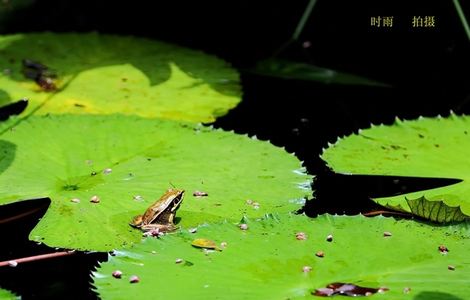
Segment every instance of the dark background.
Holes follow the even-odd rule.
[[[423,186],[443,184],[437,181],[336,175],[331,173],[319,158],[322,148],[335,141],[336,137],[350,134],[373,123],[392,123],[395,117],[410,119],[420,116],[448,115],[450,109],[458,113],[469,113],[470,109],[470,43],[463,29],[452,1],[360,1],[318,0],[299,40],[278,51],[290,38],[307,5],[308,1],[126,1],[84,0],[80,1],[28,0],[29,4],[16,10],[15,0],[0,3],[0,34],[37,31],[78,32],[97,31],[103,33],[124,34],[158,39],[201,50],[227,60],[240,70],[244,96],[241,104],[213,125],[226,129],[257,136],[295,153],[302,160],[310,173],[317,175],[314,187],[317,199],[308,202],[306,212],[311,215],[324,212],[353,214],[375,209],[367,197],[414,190]],[[94,294],[87,291],[88,271],[97,261],[106,259],[106,254],[81,254],[77,256],[27,264],[14,268],[0,268],[0,286],[11,289],[23,295],[23,299],[36,298],[93,298]],[[327,84],[320,82],[284,79],[256,74],[250,71],[258,61],[274,56],[281,58],[315,65],[362,76],[389,84],[391,87],[379,87]],[[4,241],[0,255],[2,260],[54,251],[44,246],[38,246],[26,240],[29,231],[44,212],[44,208],[31,218],[0,226]],[[414,16],[435,16],[436,28],[412,28],[410,19]],[[390,28],[374,28],[369,25],[372,16],[394,16],[394,26]],[[13,206],[3,211],[14,214],[24,208]],[[461,1],[466,14],[470,19],[470,5]],[[308,48],[301,47],[306,40],[312,45]]]

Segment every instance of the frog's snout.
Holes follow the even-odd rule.
[[[138,215],[134,217],[131,222],[130,225],[134,227],[140,228],[142,226],[143,220],[143,215]]]

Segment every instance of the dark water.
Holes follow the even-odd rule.
[[[0,20],[0,33],[11,33],[50,30],[59,32],[96,30],[105,33],[128,34],[164,40],[203,50],[228,60],[241,71],[244,101],[227,115],[217,120],[214,126],[240,133],[249,133],[295,153],[311,174],[318,174],[315,183],[316,199],[308,202],[305,212],[312,216],[323,212],[353,214],[370,211],[377,208],[368,198],[448,184],[438,180],[335,175],[326,168],[319,155],[328,142],[334,142],[336,137],[350,134],[373,123],[391,124],[396,116],[408,119],[424,116],[447,115],[451,108],[458,113],[470,113],[470,64],[467,57],[469,46],[451,2],[434,4],[416,0],[412,4],[393,1],[382,1],[378,7],[377,1],[319,1],[298,43],[293,43],[281,53],[281,57],[349,72],[388,83],[392,87],[337,86],[305,81],[279,79],[252,74],[249,70],[256,61],[270,56],[290,37],[308,1],[294,1],[277,4],[268,1],[198,2],[164,1],[50,1],[32,1],[32,6],[12,13],[8,18]],[[98,262],[106,259],[106,253],[80,253],[76,255],[21,265],[15,268],[0,267],[0,286],[18,292],[25,299],[93,299],[97,296],[89,290],[89,272]],[[0,232],[3,241],[0,250],[0,260],[4,260],[56,251],[27,240],[28,234],[46,210],[48,200],[1,207],[2,218],[35,208],[42,207],[30,216],[0,225]],[[417,32],[410,29],[405,20],[416,14],[437,16],[439,26],[433,31]],[[376,15],[395,15],[397,26],[390,32],[374,30],[368,27],[369,17]],[[312,46],[306,50],[300,45],[304,41],[310,41]],[[465,9],[470,14],[467,3]]]
[[[98,261],[103,261],[107,259],[107,253],[77,253],[70,256],[49,259],[35,262],[21,263],[16,267],[0,267],[0,286],[21,295],[23,299],[95,299],[96,295],[89,289],[90,271],[96,266]],[[0,223],[0,233],[2,237],[2,247],[0,247],[0,257],[1,261],[55,252],[60,249],[51,248],[28,240],[29,233],[46,211],[49,204],[49,199],[42,199],[38,200],[26,201],[12,205],[4,205],[0,211],[0,220],[5,220],[25,212],[32,212],[32,214],[4,223]]]

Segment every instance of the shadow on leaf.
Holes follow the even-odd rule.
[[[450,294],[442,292],[434,292],[426,291],[418,294],[412,299],[415,300],[462,300],[464,299]]]
[[[13,161],[15,157],[16,149],[16,145],[10,142],[4,140],[0,140],[0,174],[2,173],[10,166]]]

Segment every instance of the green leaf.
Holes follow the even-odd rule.
[[[468,216],[467,216],[461,212],[460,207],[452,207],[448,206],[442,201],[429,201],[422,197],[417,199],[411,200],[406,199],[409,208],[412,214],[423,217],[430,220],[441,223],[459,222],[468,219]]]
[[[48,211],[30,235],[30,239],[44,242],[50,246],[81,249],[106,250],[125,246],[140,240],[142,233],[128,225],[134,216],[141,214],[172,185],[186,191],[186,195],[177,215],[180,226],[190,226],[213,221],[238,218],[243,214],[250,216],[261,216],[267,212],[275,211],[284,212],[299,209],[306,196],[311,195],[310,184],[312,177],[305,174],[296,157],[266,142],[227,132],[189,123],[183,124],[171,121],[152,120],[130,116],[101,116],[57,115],[55,116],[31,117],[14,126],[18,120],[14,119],[2,124],[4,131],[0,138],[3,142],[0,158],[0,203],[4,204],[26,199],[50,197],[52,201]],[[195,190],[207,192],[209,196],[197,198],[192,195]],[[95,194],[101,199],[98,204],[89,201]],[[245,202],[250,199],[260,205],[249,205]],[[75,198],[80,199],[80,203],[71,202]]]
[[[470,129],[470,118],[466,116],[457,116],[452,114],[447,118],[422,118],[411,121],[402,121],[398,120],[391,126],[374,126],[365,130],[360,130],[357,135],[352,135],[338,141],[323,152],[322,159],[326,161],[331,169],[338,173],[420,177],[458,179],[462,181],[452,185],[390,197],[374,199],[379,204],[400,210],[412,212],[412,208],[408,205],[407,201],[423,198],[430,203],[421,203],[425,206],[423,213],[413,212],[423,217],[435,216],[434,220],[448,220],[442,209],[437,216],[431,209],[439,207],[431,202],[441,201],[449,208],[458,208],[465,216],[470,216],[470,163],[467,153],[470,149],[470,140],[468,136]]]
[[[248,221],[248,230],[242,230],[234,223],[200,226],[195,234],[184,231],[159,238],[148,238],[128,251],[118,251],[94,273],[94,286],[103,299],[127,299],[137,294],[146,300],[156,296],[166,299],[314,299],[310,292],[334,282],[350,283],[373,288],[386,287],[391,289],[383,294],[372,296],[381,299],[409,299],[425,294],[445,294],[465,299],[470,292],[470,287],[463,283],[470,279],[470,260],[468,256],[469,236],[468,224],[446,227],[430,226],[407,220],[398,221],[386,217],[367,218],[363,216],[341,216],[322,215],[314,219],[293,215],[282,215],[278,217],[269,217],[260,221]],[[191,241],[196,238],[208,238],[219,243],[226,242],[226,247],[221,251],[208,252],[191,246]],[[140,282],[131,284],[128,279],[133,275],[139,276]],[[122,272],[122,279],[116,279],[111,274],[118,269]],[[441,253],[437,248],[442,244],[449,250],[447,254]],[[305,233],[307,239],[301,240],[296,238],[299,232]],[[311,267],[311,272],[303,272],[304,265]],[[324,257],[315,256],[318,251],[324,251]],[[404,294],[405,287],[411,289],[410,294]],[[331,234],[333,241],[327,242],[327,236]],[[453,271],[448,269],[449,265],[456,267]],[[427,299],[452,299],[431,297]],[[182,259],[182,263],[176,263],[176,259]]]
[[[21,299],[21,297],[17,296],[12,292],[8,290],[2,289],[0,287],[0,299]]]
[[[249,70],[259,75],[271,76],[286,79],[293,79],[320,82],[326,84],[355,85],[360,85],[386,87],[390,87],[390,85],[359,76],[343,72],[339,72],[334,70],[309,64],[279,59],[270,59],[259,62],[253,69]]]
[[[68,34],[38,33],[0,36],[0,63],[4,69],[0,76],[0,105],[26,97],[30,99],[29,113],[45,114],[49,113],[98,114],[110,114],[115,113],[134,114],[146,117],[158,117],[199,122],[211,122],[237,105],[241,98],[238,73],[225,62],[212,56],[196,51],[161,42],[132,37],[122,37],[92,33],[86,34]],[[29,59],[42,63],[57,73],[58,79],[56,83],[59,90],[55,92],[42,91],[34,81],[27,78],[22,74],[22,59]]]

